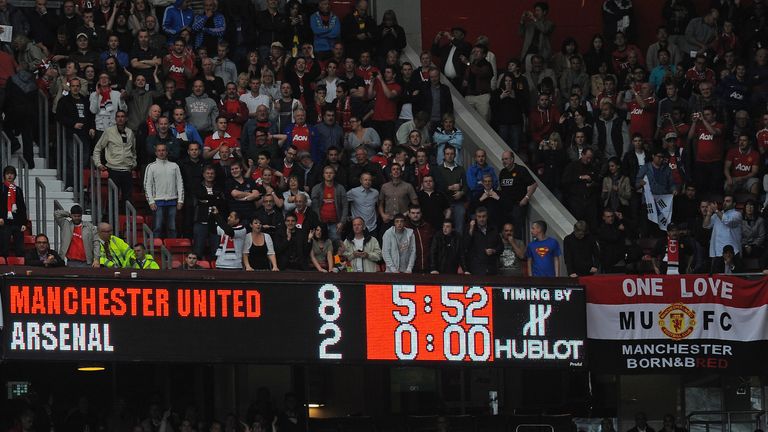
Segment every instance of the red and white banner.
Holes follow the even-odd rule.
[[[659,372],[667,369],[674,370],[719,369],[736,373],[764,372],[768,363],[768,284],[766,280],[748,280],[736,277],[698,275],[676,276],[617,276],[581,277],[580,282],[587,287],[587,326],[588,348],[592,369],[597,370],[622,372]]]

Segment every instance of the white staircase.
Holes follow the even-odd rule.
[[[45,186],[45,212],[47,219],[46,223],[42,230],[50,239],[53,243],[55,226],[53,215],[55,209],[54,200],[58,201],[65,210],[69,210],[75,204],[74,197],[74,192],[68,192],[64,191],[64,182],[57,179],[56,169],[44,168],[47,164],[46,159],[39,157],[38,147],[34,146],[34,156],[35,168],[28,171],[29,181],[28,189],[23,190],[27,198],[27,205],[28,216],[32,225],[32,235],[37,234],[38,230],[36,222],[37,218],[37,206],[38,200],[43,196],[38,197],[35,179],[39,178]],[[18,159],[22,158],[21,149],[12,155],[11,163],[18,168]],[[17,179],[17,184],[22,187],[26,186],[21,183],[21,179]],[[90,215],[83,215],[83,220],[90,220]]]

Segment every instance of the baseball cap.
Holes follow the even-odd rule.
[[[282,49],[284,49],[284,45],[281,42],[277,41],[278,42],[274,42],[271,44],[271,48],[278,47]]]
[[[86,33],[82,33],[82,32],[77,34],[76,39],[80,39],[78,38],[83,37],[86,39],[89,39],[88,35]]]
[[[664,140],[676,139],[679,136],[674,132],[669,132],[664,136]]]
[[[82,215],[83,213],[82,207],[79,205],[73,205],[70,210],[70,214],[72,215],[73,214]]]

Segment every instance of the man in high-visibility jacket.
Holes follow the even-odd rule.
[[[130,267],[133,259],[135,259],[134,252],[131,248],[125,241],[118,237],[113,235],[113,230],[111,225],[107,223],[100,223],[98,227],[98,233],[100,245],[100,251],[99,262],[101,267],[112,268],[126,268]]]
[[[155,260],[152,255],[146,253],[146,249],[143,244],[138,244],[133,247],[134,256],[136,257],[130,259],[130,267],[136,269],[148,269],[159,270],[160,268],[158,264]]]

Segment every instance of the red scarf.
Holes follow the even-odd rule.
[[[679,274],[678,268],[679,264],[679,241],[668,238],[667,245],[667,259],[668,269],[667,274]],[[672,272],[669,271],[673,268]]]
[[[100,106],[104,106],[111,98],[110,97],[111,89],[108,87],[104,88],[99,88],[99,94],[101,95]]]
[[[341,124],[344,132],[348,133],[352,131],[352,127],[350,122],[351,114],[352,116],[350,97],[345,97],[344,100],[337,100],[336,107],[336,121]]]
[[[155,122],[148,116],[146,121],[147,129],[147,136],[153,136],[157,135],[157,130],[155,124]]]
[[[7,182],[4,182],[5,186],[8,190],[7,199],[7,219],[13,219],[13,213],[17,210],[16,197],[16,184],[5,181]]]
[[[184,133],[186,128],[185,123],[177,123],[175,126],[178,133]]]

